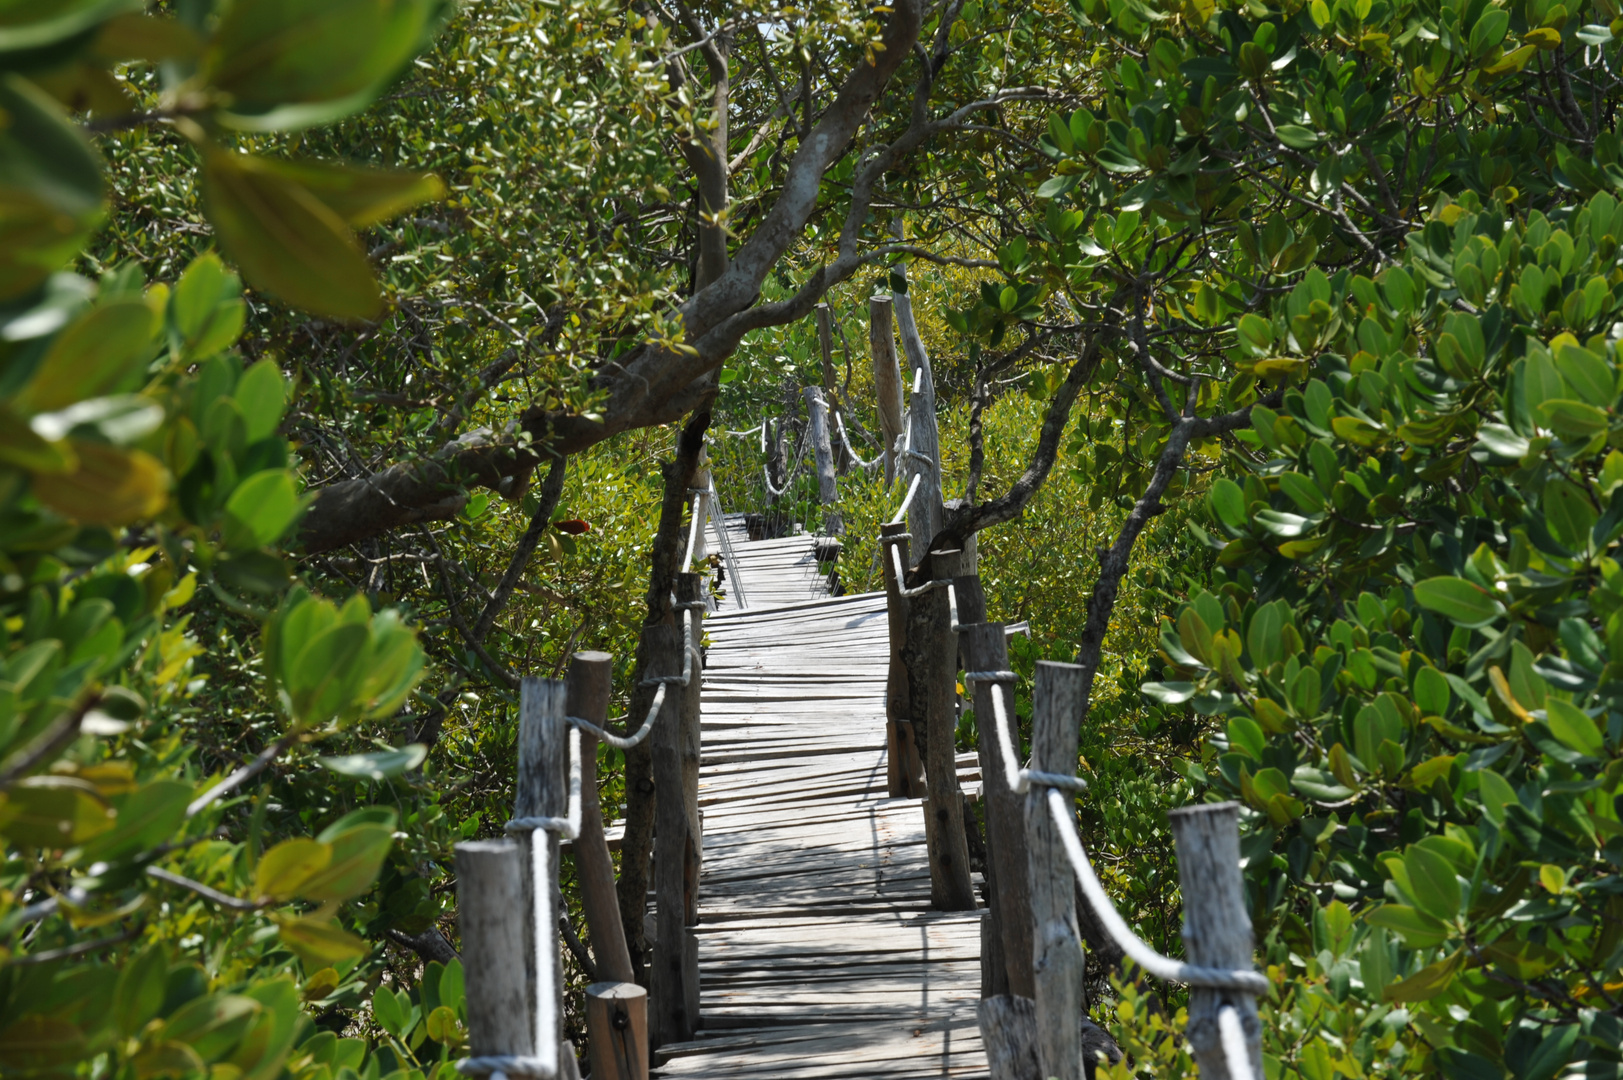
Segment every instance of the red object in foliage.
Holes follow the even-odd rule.
[[[555,523],[555,528],[562,532],[572,535],[580,535],[590,531],[591,527],[589,523],[581,519],[565,519]]]

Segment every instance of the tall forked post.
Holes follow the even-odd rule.
[[[876,395],[876,405],[881,435],[884,444],[885,482],[888,487],[897,476],[896,443],[904,431],[902,381],[895,345],[892,301],[885,295],[876,295],[870,298],[870,344]]]

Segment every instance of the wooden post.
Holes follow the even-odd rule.
[[[697,808],[699,664],[695,658],[689,688],[672,683],[652,736],[656,797],[655,850],[656,934],[655,955],[650,974],[650,1041],[653,1048],[691,1038],[696,1028],[698,1012],[697,942],[689,927],[696,923],[699,844]],[[676,596],[680,603],[699,599],[699,575],[677,574]],[[683,650],[698,644],[689,634],[687,612],[679,609],[677,635]],[[679,674],[686,660],[679,651],[672,674]]]
[[[926,794],[923,767],[909,709],[910,696],[908,671],[903,656],[907,635],[910,600],[902,595],[891,558],[883,538],[905,532],[907,527],[902,523],[881,525],[880,556],[886,601],[889,636],[889,663],[887,672],[886,699],[887,794],[892,797],[923,798]],[[896,540],[903,565],[908,559],[907,539]]]
[[[1001,938],[1009,992],[1021,998],[1034,998],[1032,913],[1024,796],[1010,789],[995,726],[993,695],[1001,697],[1009,724],[1010,739],[1018,756],[1020,744],[1012,684],[979,680],[971,686],[978,731],[987,855],[994,887],[989,892],[991,909]],[[971,671],[1003,671],[1009,666],[1003,624],[983,623],[963,627],[963,641]]]
[[[569,762],[566,713],[567,686],[563,681],[526,677],[521,682],[518,769],[515,790],[514,817],[563,817],[567,812]],[[551,971],[545,979],[552,992],[533,997],[538,1015],[536,1041],[540,1055],[563,1042],[563,977],[558,945],[558,917],[563,905],[559,885],[559,837],[554,831],[521,834],[520,841],[526,862],[524,911],[537,913],[526,921],[532,927],[524,957],[531,987],[542,984],[543,966]],[[548,892],[538,904],[534,888],[543,881]]]
[[[1254,940],[1246,904],[1240,858],[1237,803],[1227,802],[1181,808],[1168,813],[1178,856],[1180,886],[1184,903],[1183,939],[1189,964],[1237,970],[1252,970]],[[1238,991],[1190,987],[1187,1033],[1204,1080],[1252,1080],[1263,1075],[1260,1045],[1260,1025],[1254,996]],[[1221,1043],[1218,1016],[1224,1006],[1233,1006],[1239,1014],[1250,1060],[1251,1077],[1231,1077]]]
[[[647,1021],[647,991],[631,982],[597,982],[586,988],[587,1027],[590,1034],[589,1060],[592,1080],[648,1080],[649,1052]]]
[[[938,425],[935,413],[936,400],[930,361],[915,324],[908,293],[892,293],[897,327],[909,365],[908,385],[916,387],[908,401],[908,424],[912,457],[901,464],[901,475],[919,474],[923,479],[909,511],[908,519],[916,550],[924,553],[944,519]]]
[[[897,475],[895,452],[896,441],[904,432],[902,397],[902,381],[895,348],[891,299],[883,294],[870,297],[870,344],[876,392],[876,402],[880,428],[884,444],[885,481],[888,488]]]
[[[825,532],[832,537],[842,532],[842,522],[837,507],[838,496],[833,454],[830,439],[830,427],[826,405],[821,391],[815,387],[806,387],[803,392],[807,406],[819,488],[819,499],[825,510]]]
[[[1044,1077],[1080,1078],[1083,1074],[1081,1017],[1085,1015],[1084,984],[1085,958],[1078,926],[1074,874],[1047,802],[1048,789],[1033,785],[1024,800],[1029,863],[1030,899],[1033,933],[1032,953],[1038,1061]],[[1083,669],[1076,665],[1039,661],[1035,678],[1032,769],[1064,775],[1074,775],[1077,760],[1078,724],[1083,698]]]
[[[955,750],[957,643],[951,629],[949,603],[945,588],[933,588],[911,600],[903,658],[908,668],[910,718],[923,750],[928,796],[924,807],[931,879],[932,906],[938,910],[969,911],[977,908],[969,867],[962,792],[957,779]],[[928,553],[925,566],[933,580],[949,579],[956,575],[959,551]]]
[[[581,887],[585,918],[599,978],[613,982],[634,982],[635,975],[617,904],[614,869],[605,836],[596,780],[597,737],[581,733],[582,778],[582,804],[580,833],[573,845],[577,874]],[[613,657],[606,652],[584,651],[571,655],[567,680],[567,713],[601,727],[606,721],[611,689]],[[594,1043],[599,1039],[599,1031],[590,1031]]]
[[[830,408],[837,411],[842,406],[833,364],[832,349],[831,309],[826,302],[816,305],[815,312],[820,354],[823,387],[828,396]],[[836,472],[843,476],[855,463],[851,450],[837,429],[830,434]]]
[[[461,843],[455,846],[459,927],[466,978],[467,1013],[471,1050],[475,1056],[532,1056],[535,1052],[533,1029],[535,1017],[525,965],[516,959],[524,955],[531,909],[527,905],[523,860],[519,844],[512,839]]]
[[[991,1080],[1042,1080],[1054,1074],[1040,1072],[1037,1059],[1032,1050],[1035,1021],[1031,1000],[1005,994],[982,999],[977,1005],[977,1019],[982,1035]],[[1074,1080],[1070,1076],[1059,1074],[1065,1080]]]

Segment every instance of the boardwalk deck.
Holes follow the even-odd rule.
[[[730,538],[749,608],[727,605],[705,623],[710,643],[703,684],[703,754],[700,783],[705,859],[700,889],[701,1030],[695,1040],[663,1048],[657,1075],[672,1078],[810,1080],[868,1077],[984,1077],[988,1074],[974,1012],[979,993],[979,915],[931,912],[920,803],[886,797],[883,700],[887,630],[882,593],[830,599],[813,557],[811,536],[749,543],[740,525]],[[977,787],[972,755],[960,760],[965,788]]]

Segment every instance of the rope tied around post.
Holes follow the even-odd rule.
[[[918,597],[935,588],[951,588],[952,580],[946,578],[928,581],[916,587],[908,588],[901,583],[905,580],[905,571],[896,545],[911,539],[911,534],[904,532],[880,537],[880,541],[889,551],[896,577],[896,583],[900,595],[906,598]]]
[[[1085,792],[1089,787],[1083,778],[1017,767],[1010,728],[1001,694],[991,694],[996,733],[1005,769],[1005,780],[1013,791],[1024,794],[1033,786],[1064,789],[1076,792]],[[967,687],[979,682],[1010,685],[1018,679],[1016,673],[1008,670],[964,672],[964,680]]]
[[[506,1080],[510,1077],[538,1078],[538,1080],[552,1080],[557,1074],[556,1066],[539,1057],[508,1055],[488,1055],[462,1059],[456,1063],[456,1070],[464,1076],[488,1077],[492,1080]]]

